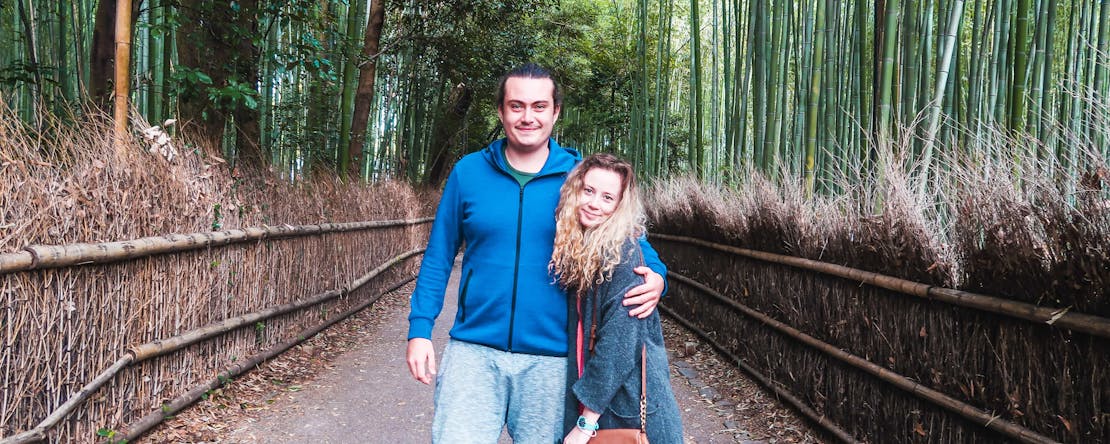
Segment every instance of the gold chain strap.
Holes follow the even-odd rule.
[[[646,375],[646,344],[642,344],[641,367],[641,386],[640,413],[641,425],[640,429],[642,433],[646,435],[646,402],[647,392]]]

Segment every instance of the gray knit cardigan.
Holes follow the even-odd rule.
[[[630,239],[622,248],[622,262],[615,267],[611,278],[587,292],[581,301],[584,349],[589,347],[591,318],[597,306],[597,327],[595,348],[592,357],[587,349],[583,351],[585,365],[582,378],[578,378],[576,345],[578,312],[578,304],[571,292],[568,301],[568,391],[565,423],[567,432],[574,426],[579,414],[579,403],[603,413],[599,421],[601,428],[640,428],[641,345],[646,344],[648,406],[647,429],[649,441],[653,444],[682,443],[683,439],[680,412],[671,388],[669,368],[658,309],[647,319],[632,318],[628,313],[632,307],[623,306],[622,301],[626,292],[645,281],[632,270],[643,263],[642,254],[636,240]]]

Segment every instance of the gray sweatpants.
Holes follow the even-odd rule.
[[[566,358],[505,352],[484,346],[450,339],[443,355],[436,381],[434,400],[435,408],[432,431],[433,443],[452,444],[489,444],[497,442],[504,425],[515,443],[528,444],[552,444],[563,437],[563,418],[566,377]]]

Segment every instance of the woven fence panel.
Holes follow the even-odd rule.
[[[838,278],[781,265],[765,263],[683,243],[659,240],[652,241],[672,270],[704,284],[738,302],[823,341],[999,417],[1063,442],[1108,442],[1106,418],[1110,387],[1110,366],[1096,364],[1110,362],[1110,347],[1106,340],[1043,325],[916,298]],[[766,374],[858,438],[879,442],[998,442],[1006,438],[817,351],[750,318],[684,284],[673,281],[664,304],[701,327],[736,355]]]

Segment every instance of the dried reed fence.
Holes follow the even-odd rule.
[[[778,187],[756,179],[738,193],[681,179],[655,185],[648,206],[655,236],[653,242],[675,276],[663,305],[692,327],[708,335],[720,350],[806,406],[817,419],[829,421],[852,439],[881,442],[1110,442],[1110,325],[1110,209],[1101,203],[1105,193],[1094,192],[1068,205],[1048,194],[1032,197],[990,180],[963,179],[964,192],[952,195],[955,210],[943,226],[899,187],[884,188],[884,207],[878,215],[856,213],[863,205],[852,198],[807,201],[790,185]]]
[[[348,286],[376,266],[425,244],[427,224],[353,230],[351,221],[414,220],[431,212],[426,196],[401,183],[349,185],[323,179],[289,184],[265,172],[229,168],[218,156],[186,141],[174,140],[179,155],[170,160],[134,145],[125,158],[113,157],[107,120],[94,115],[77,123],[50,122],[42,133],[27,132],[0,103],[0,249],[5,252],[5,272],[0,280],[0,438],[31,429],[134,346],[169,338],[229,319],[274,307],[286,306]],[[49,442],[95,442],[98,429],[120,430],[230,368],[278,348],[335,316],[369,302],[393,283],[413,275],[414,261],[403,261],[354,291],[340,294],[305,309],[283,313],[123,368],[47,434]],[[56,268],[34,268],[36,263],[45,266],[62,250],[37,246],[148,238],[162,233],[214,232],[199,236],[170,236],[165,242],[186,244],[211,240],[212,244],[173,254],[160,254],[107,263],[75,263]],[[221,235],[256,236],[265,227],[318,225],[333,222],[334,233],[288,237],[289,228],[268,228],[273,236],[262,235],[247,242],[221,246]],[[117,248],[127,256],[137,244],[115,243],[92,252]]]

